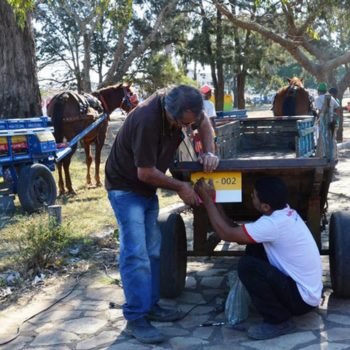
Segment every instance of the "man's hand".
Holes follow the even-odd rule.
[[[183,182],[179,191],[177,191],[177,193],[182,200],[183,200],[185,204],[193,206],[195,206],[199,205],[199,199],[196,193],[192,187],[190,183],[184,182]]]
[[[203,168],[204,172],[211,172],[216,169],[219,163],[219,159],[217,156],[210,152],[203,153],[205,154],[200,155],[199,159],[198,159],[201,164],[203,164]]]
[[[195,190],[202,200],[204,204],[209,201],[215,201],[216,192],[213,183],[214,182],[210,179],[208,185],[205,181],[203,177],[196,182],[196,183],[194,187]]]

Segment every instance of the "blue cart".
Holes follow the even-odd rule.
[[[102,114],[99,118],[66,144],[64,148],[58,149],[53,134],[53,129],[50,125],[50,118],[45,116],[36,118],[20,119],[8,119],[0,120],[0,211],[10,211],[14,208],[13,201],[15,195],[18,195],[19,200],[23,209],[30,213],[40,210],[55,203],[57,196],[56,184],[52,173],[55,169],[55,163],[60,161],[71,152],[74,145],[107,118],[107,114]]]

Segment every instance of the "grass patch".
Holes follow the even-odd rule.
[[[62,219],[63,225],[69,225],[69,242],[80,241],[87,245],[92,236],[101,232],[117,228],[115,217],[107,197],[107,193],[104,187],[92,188],[87,188],[85,184],[86,172],[85,157],[84,153],[77,151],[74,156],[70,167],[72,178],[72,182],[77,194],[76,196],[64,196],[58,199],[56,203],[62,206]],[[22,257],[23,252],[17,250],[18,237],[23,235],[27,230],[26,226],[31,225],[35,225],[40,232],[40,223],[48,222],[48,214],[45,212],[29,216],[22,211],[17,197],[15,203],[17,209],[15,215],[9,219],[0,221],[0,272],[9,269],[14,269],[13,262]],[[180,200],[177,195],[169,191],[159,190],[158,194],[161,208],[175,203]],[[104,162],[101,165],[101,178],[104,179]],[[58,175],[56,170],[54,174],[57,183]],[[91,174],[94,174],[94,169],[92,165]]]

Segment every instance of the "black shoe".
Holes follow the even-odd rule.
[[[140,318],[132,321],[128,321],[125,329],[124,328],[124,333],[128,335],[132,336],[142,343],[153,344],[160,343],[165,340],[164,336],[158,331],[158,329],[151,325],[149,321],[144,318]]]
[[[183,316],[183,314],[179,311],[175,309],[170,309],[162,308],[157,304],[155,305],[154,305],[150,312],[145,316],[148,320],[152,321],[163,322],[170,322],[180,320]]]
[[[295,325],[293,321],[292,320],[288,320],[286,321],[278,324],[262,323],[258,325],[252,326],[248,329],[248,336],[253,339],[260,340],[268,339],[273,338],[289,333],[293,332],[295,329]]]

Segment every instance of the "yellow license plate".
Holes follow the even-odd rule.
[[[203,178],[207,181],[210,179],[212,179],[216,193],[216,202],[220,203],[227,202],[242,202],[242,177],[241,172],[220,172],[208,173],[200,172],[196,172],[191,174],[191,180],[194,184],[198,179]]]

